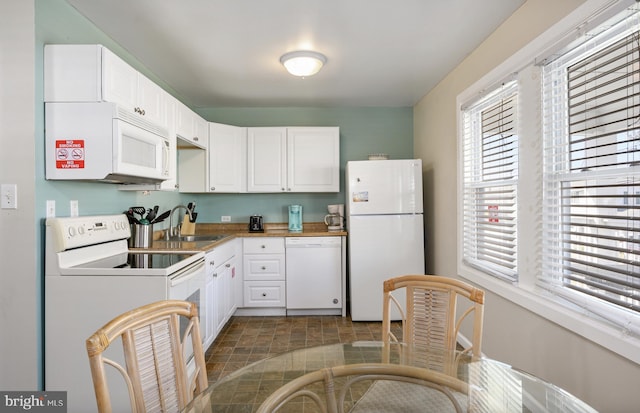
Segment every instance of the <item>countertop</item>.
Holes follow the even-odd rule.
[[[311,222],[307,223],[303,223],[303,232],[289,232],[287,223],[266,223],[264,226],[264,232],[248,232],[248,224],[234,224],[196,223],[195,235],[218,235],[223,234],[227,236],[217,240],[206,240],[188,242],[186,241],[168,241],[163,238],[164,231],[155,231],[154,238],[151,248],[133,248],[133,250],[156,251],[176,251],[193,252],[208,251],[232,239],[239,237],[304,237],[347,236],[347,231],[328,231],[327,225],[322,222]]]

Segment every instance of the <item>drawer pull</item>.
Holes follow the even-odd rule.
[[[266,297],[267,294],[263,292],[262,295],[264,297]]]
[[[266,270],[266,267],[264,266],[262,266],[261,269],[261,270],[265,271],[263,270]]]

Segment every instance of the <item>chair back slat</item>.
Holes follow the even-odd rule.
[[[431,275],[405,275],[385,280],[384,285],[383,308],[383,324],[382,341],[396,340],[391,331],[392,306],[399,306],[398,301],[394,299],[391,293],[401,289],[406,289],[406,306],[402,313],[402,341],[408,343],[429,348],[452,351],[456,349],[460,328],[468,318],[473,325],[473,334],[470,338],[471,344],[466,350],[477,356],[481,356],[481,344],[484,304],[484,291],[462,281],[447,277]]]
[[[86,342],[99,412],[106,413],[112,410],[106,379],[104,364],[109,364],[122,373],[128,388],[133,412],[180,412],[195,395],[205,389],[207,385],[206,370],[200,336],[197,308],[194,303],[176,300],[165,300],[141,307],[116,317],[91,336]],[[117,338],[121,338],[126,370],[114,362],[103,357],[103,353]],[[195,372],[191,378],[187,377],[185,350],[185,340],[189,340],[194,354]],[[189,334],[180,337],[180,318],[186,318],[189,323]]]

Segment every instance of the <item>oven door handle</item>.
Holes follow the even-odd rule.
[[[203,260],[179,272],[170,279],[170,286],[173,287],[182,283],[188,281],[197,276],[202,275],[205,270],[205,264]]]

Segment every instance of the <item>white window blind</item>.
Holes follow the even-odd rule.
[[[464,233],[463,250],[463,261],[467,264],[495,276],[513,281],[517,275],[516,247],[517,241],[516,202],[518,167],[517,102],[517,83],[512,81],[463,110],[463,229]]]
[[[640,312],[640,29],[637,12],[629,11],[586,36],[587,39],[544,68],[544,116],[545,142],[544,161],[543,270],[539,280],[539,285],[628,330],[640,331],[637,316]]]

